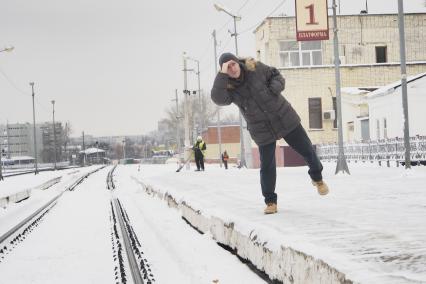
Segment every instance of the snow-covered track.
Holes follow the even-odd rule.
[[[50,200],[38,209],[9,230],[4,234],[0,236],[0,257],[8,248],[8,247],[16,245],[16,243],[21,241],[25,238],[27,233],[31,232],[39,223],[46,213],[55,205],[57,200],[61,197],[64,192],[73,190],[80,184],[88,177],[92,174],[104,168],[106,166],[103,166],[92,171],[84,175],[78,179],[72,184],[59,194]]]
[[[115,270],[120,270],[121,278],[122,283],[127,283],[127,279],[126,277],[122,246],[123,244],[126,254],[128,267],[130,271],[135,284],[150,284],[155,282],[153,275],[151,272],[150,266],[147,262],[146,258],[143,258],[143,253],[141,250],[141,245],[131,225],[127,214],[118,198],[113,198],[111,205],[112,209],[113,233],[113,244],[116,245],[117,249],[114,248],[114,258],[118,260],[118,265]],[[120,243],[120,235],[122,240]],[[118,233],[119,230],[121,234]],[[119,226],[119,229],[116,227]]]
[[[113,179],[113,175],[115,168],[116,170],[117,165],[116,165],[108,172],[107,179],[107,189],[111,190],[115,189],[115,185]]]

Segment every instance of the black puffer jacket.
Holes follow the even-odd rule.
[[[240,60],[240,65],[243,73],[243,81],[239,82],[231,78],[227,74],[221,73],[217,73],[211,93],[211,98],[217,105],[224,106],[233,103],[238,106],[247,122],[247,127],[253,140],[259,145],[264,145],[269,144],[285,136],[300,124],[300,118],[291,105],[281,94],[285,86],[285,81],[277,69],[251,59]]]

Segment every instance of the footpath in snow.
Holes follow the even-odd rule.
[[[175,172],[176,165],[142,165],[140,172],[137,165],[119,166],[120,178],[133,180],[143,192],[150,194],[153,199],[161,199],[176,210],[194,226],[215,240],[232,248],[242,257],[250,260],[257,268],[266,272],[271,279],[277,279],[289,283],[426,283],[426,196],[424,183],[426,179],[426,167],[416,167],[412,169],[379,167],[375,164],[350,164],[351,175],[334,175],[335,164],[325,164],[324,176],[331,189],[330,194],[324,197],[317,194],[308,177],[306,167],[290,168],[278,168],[277,189],[279,214],[263,215],[264,206],[259,183],[259,170],[231,168],[227,170],[208,164],[205,172],[194,172],[192,167],[190,171]]]

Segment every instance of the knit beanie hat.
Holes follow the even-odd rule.
[[[220,56],[219,60],[219,64],[222,69],[222,64],[231,60],[233,60],[238,63],[239,63],[239,60],[234,54],[230,53],[224,53]]]

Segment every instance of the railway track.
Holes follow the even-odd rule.
[[[97,169],[86,174],[78,179],[72,184],[59,194],[50,200],[42,206],[9,230],[7,232],[0,236],[0,262],[4,259],[5,255],[9,253],[13,248],[25,239],[31,231],[39,225],[45,215],[57,204],[57,200],[62,196],[64,192],[68,191],[72,191],[87,178],[92,174],[104,168],[105,166]]]
[[[155,282],[154,275],[153,275],[149,264],[143,253],[141,244],[135,233],[125,209],[119,199],[113,195],[111,201],[111,220],[112,224],[111,233],[111,239],[113,250],[113,256],[115,264],[115,271],[116,281],[121,281],[121,283],[128,283],[129,279],[128,275],[129,273],[134,284],[151,284]],[[107,189],[112,190],[116,189],[113,179],[114,168],[108,173],[107,180]],[[130,270],[130,273],[125,272]]]

